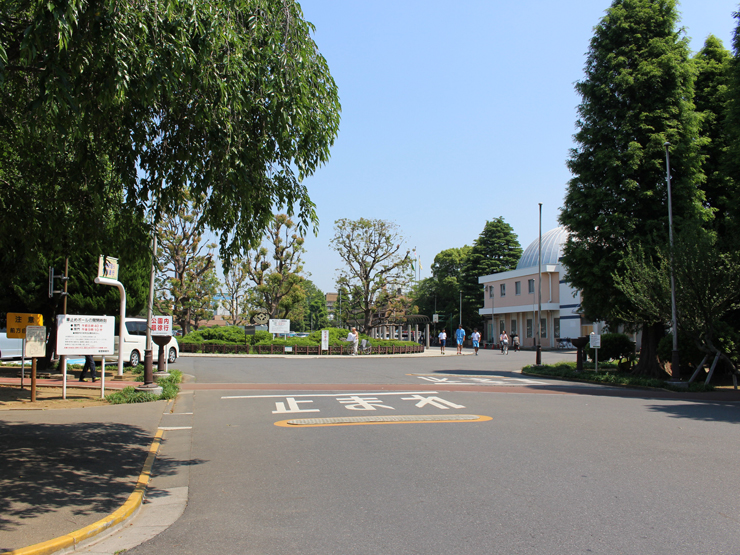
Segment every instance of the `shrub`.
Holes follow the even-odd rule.
[[[681,368],[685,370],[690,369],[695,369],[705,356],[705,354],[697,348],[695,343],[691,337],[683,331],[679,331],[678,341],[679,355]],[[672,361],[672,350],[673,334],[669,333],[661,339],[656,350],[661,361],[668,362]],[[707,361],[711,364],[712,357]]]
[[[613,360],[620,361],[625,358],[628,359],[633,359],[635,346],[634,342],[630,340],[627,335],[619,333],[608,333],[601,335],[601,346],[599,349],[599,362],[604,361]],[[593,361],[595,357],[595,350],[588,347],[588,357]]]
[[[108,402],[112,404],[142,403],[159,400],[159,396],[146,392],[136,391],[134,387],[128,386],[121,390],[110,394],[105,397]]]

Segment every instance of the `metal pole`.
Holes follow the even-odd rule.
[[[664,144],[666,155],[666,171],[668,202],[669,228],[669,234],[671,269],[670,277],[671,283],[671,299],[673,340],[672,351],[671,371],[672,375],[672,381],[680,381],[680,362],[678,348],[678,334],[676,310],[675,285],[673,262],[674,258],[673,251],[674,246],[673,235],[672,208],[672,198],[671,185],[670,166],[669,149],[670,143],[666,141]]]
[[[538,301],[537,322],[536,321],[537,330],[536,365],[541,365],[541,264],[542,260],[541,253],[542,225],[541,226],[542,203],[538,203],[539,207],[539,235],[538,258]]]
[[[462,291],[460,291],[460,301],[459,320],[459,325],[463,324],[462,323]]]
[[[156,230],[153,229],[152,246],[152,262],[151,266],[148,305],[147,312],[147,326],[145,352],[144,365],[144,386],[151,386],[154,384],[153,373],[153,362],[152,343],[151,326],[153,307],[155,272],[155,268],[157,244]],[[162,372],[162,367],[157,369]]]

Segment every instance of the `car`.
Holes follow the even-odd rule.
[[[124,334],[123,343],[124,363],[128,363],[132,366],[137,366],[143,359],[146,347],[147,320],[138,318],[126,318],[124,321]],[[165,352],[168,363],[173,364],[179,356],[179,346],[177,341],[173,335],[165,348]],[[115,331],[114,346],[115,354],[110,357],[106,356],[106,363],[109,360],[117,360],[119,344],[118,335],[119,327],[116,326]],[[156,364],[158,358],[158,345],[152,343],[153,359]]]
[[[0,359],[5,359],[22,358],[23,339],[17,338],[7,338],[6,330],[2,330],[0,333]]]

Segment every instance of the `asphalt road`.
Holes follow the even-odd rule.
[[[422,358],[261,359],[183,358],[177,363],[199,386],[186,392],[191,433],[188,507],[171,528],[128,553],[142,554],[181,553],[300,554],[575,554],[735,554],[740,553],[740,510],[736,490],[740,414],[738,404],[654,399],[648,393],[632,398],[600,387],[531,383],[515,372],[514,355],[529,363],[532,353],[504,356],[489,351],[478,356]],[[479,421],[385,423],[320,426],[281,424],[288,420],[394,416],[448,418],[451,414],[489,417]]]

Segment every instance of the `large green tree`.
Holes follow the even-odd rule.
[[[478,311],[483,305],[484,296],[483,285],[478,282],[479,277],[509,270],[515,268],[521,256],[522,251],[518,238],[513,229],[501,216],[486,222],[484,228],[474,243],[465,259],[462,271],[461,285],[463,300],[463,321],[467,326],[476,327],[480,326],[481,318]]]
[[[647,250],[668,240],[668,216],[664,142],[670,142],[673,212],[675,225],[702,217],[702,195],[696,184],[701,184],[699,121],[692,102],[694,87],[694,66],[690,63],[688,41],[676,27],[678,16],[675,0],[615,0],[596,28],[588,51],[584,79],[575,85],[581,99],[575,139],[577,146],[571,151],[568,166],[573,176],[569,183],[559,221],[571,231],[563,256],[569,282],[583,293],[583,311],[591,320],[614,320],[616,308],[630,302],[615,286],[612,271],[618,267],[629,243],[640,242]],[[655,349],[663,327],[643,325],[643,340],[638,372],[653,373],[660,371]]]
[[[335,222],[335,234],[330,245],[340,256],[345,263],[343,268],[338,269],[339,275],[337,281],[338,289],[347,291],[354,304],[350,305],[361,332],[368,333],[376,323],[381,311],[386,311],[393,302],[409,285],[412,277],[412,262],[409,251],[403,252],[404,240],[397,224],[383,220],[361,218],[357,220],[340,219]]]
[[[0,252],[11,268],[37,245],[63,233],[69,236],[66,252],[88,245],[88,239],[102,232],[102,212],[113,207],[139,215],[147,211],[159,217],[177,211],[190,191],[201,205],[204,225],[220,233],[221,254],[226,264],[245,249],[258,244],[276,206],[297,211],[299,227],[316,221],[315,211],[302,180],[327,160],[338,129],[340,109],[336,85],[311,36],[313,29],[294,0],[165,0],[121,2],[114,0],[29,0],[0,2],[0,208],[19,217],[15,226],[23,224],[23,237],[14,238],[10,222],[0,227]]]

